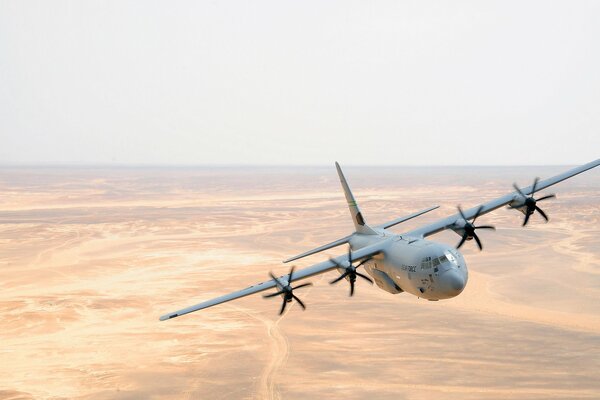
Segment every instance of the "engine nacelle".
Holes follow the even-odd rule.
[[[467,221],[463,219],[459,219],[449,228],[459,236],[462,237],[465,235],[465,227],[468,223]],[[472,240],[473,238],[471,235],[467,234],[466,240]]]
[[[281,283],[285,285],[283,286],[276,284],[276,289],[281,292],[283,292],[279,294],[279,298],[280,297],[287,302],[291,302],[291,297],[285,290],[286,288],[290,290],[290,286],[287,280],[281,279],[280,278]]]
[[[525,215],[527,212],[527,207],[523,200],[516,200],[508,204],[506,208],[510,210],[515,210]]]

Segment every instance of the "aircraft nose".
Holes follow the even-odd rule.
[[[440,278],[441,282],[440,288],[445,295],[452,297],[456,296],[462,292],[464,288],[466,283],[464,278],[460,272],[455,269],[450,269],[443,274]]]

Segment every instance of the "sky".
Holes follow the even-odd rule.
[[[192,1],[0,1],[0,164],[101,165],[329,165],[336,160],[349,165],[500,165],[579,164],[600,158],[600,2],[594,1]]]

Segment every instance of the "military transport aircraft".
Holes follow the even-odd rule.
[[[350,296],[353,295],[357,277],[393,294],[406,292],[418,297],[433,301],[455,297],[463,291],[468,279],[468,272],[464,257],[458,250],[465,242],[474,239],[479,249],[483,247],[476,230],[485,229],[496,229],[492,226],[475,224],[478,217],[501,207],[507,206],[524,214],[523,227],[536,212],[547,222],[549,218],[537,203],[555,197],[551,194],[536,198],[535,193],[600,165],[599,159],[545,180],[535,179],[532,185],[521,189],[514,183],[515,191],[503,196],[467,210],[458,209],[458,213],[416,229],[396,235],[386,229],[431,211],[439,207],[432,207],[377,225],[367,224],[338,163],[335,164],[355,228],[355,233],[283,261],[286,263],[348,243],[348,253],[297,271],[292,267],[288,274],[277,277],[270,272],[270,280],[161,316],[160,320],[170,319],[263,291],[275,289],[274,293],[266,294],[265,298],[281,296],[283,301],[279,314],[284,312],[286,305],[294,300],[305,310],[305,305],[295,294],[296,290],[312,284],[306,283],[294,286],[297,281],[336,269],[340,276],[332,280],[331,285],[345,279],[350,285]],[[461,237],[456,248],[424,239],[429,236],[447,229],[454,231]],[[357,271],[362,266],[368,275]]]

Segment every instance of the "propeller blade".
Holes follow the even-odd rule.
[[[292,290],[296,290],[296,289],[308,286],[312,286],[312,283],[308,282],[309,283],[305,283],[292,288]]]
[[[538,177],[537,176],[534,180],[533,187],[532,185],[532,190],[531,194],[533,195],[535,193],[537,186],[538,183],[540,178]]]
[[[280,281],[279,280],[272,272],[269,272],[270,277],[280,286],[283,287],[286,286]]]
[[[515,182],[513,185],[513,186],[520,195],[526,198],[527,197],[516,184]]]
[[[522,225],[523,227],[526,226],[529,220],[531,213],[528,211],[525,215],[524,221]]]
[[[330,284],[334,284],[346,277],[351,272],[347,271],[346,271],[337,278],[331,281],[330,280]]]
[[[344,269],[345,267],[337,261],[334,259],[332,258],[328,259],[335,265],[340,268]]]
[[[348,246],[348,264],[351,265],[352,265],[352,259],[351,248],[352,247]]]
[[[537,206],[535,206],[535,208],[542,216],[548,223],[549,219],[543,210]]]
[[[354,293],[354,288],[355,284],[354,280],[350,280],[350,297],[352,297]]]
[[[462,237],[460,242],[459,243],[456,248],[458,249],[463,245],[467,238],[467,236],[466,231],[465,233]]]
[[[497,229],[493,226],[487,225],[483,225],[481,226],[477,226],[473,228],[476,229],[490,229],[495,230]]]
[[[295,266],[292,266],[289,273],[288,283],[291,284],[292,280],[293,273],[295,269]]]
[[[361,261],[356,267],[357,268],[358,268],[364,264],[372,259],[370,256],[369,258],[367,258]]]
[[[265,298],[269,298],[277,296],[282,294],[285,293],[285,290],[283,290],[272,294],[264,295],[262,296]]]
[[[467,220],[460,206],[457,206],[457,207],[462,219],[466,221],[467,221]]]
[[[357,272],[355,274],[360,277],[368,281],[372,284],[373,284],[373,280],[367,276],[361,273]]]
[[[476,234],[474,234],[473,237],[475,240],[480,250],[480,252],[483,248],[483,247],[480,240]]]
[[[292,297],[299,303],[301,307],[305,310],[306,308],[305,304],[296,296],[292,294]]]
[[[473,225],[475,222],[475,221],[479,216],[483,208],[483,205],[480,205],[472,221]]]
[[[540,201],[552,198],[554,198],[557,196],[554,194],[549,194],[551,195],[544,196],[536,200],[536,201]]]
[[[282,315],[284,313],[286,306],[287,302],[284,298],[283,302],[282,307],[280,311],[279,315]]]

